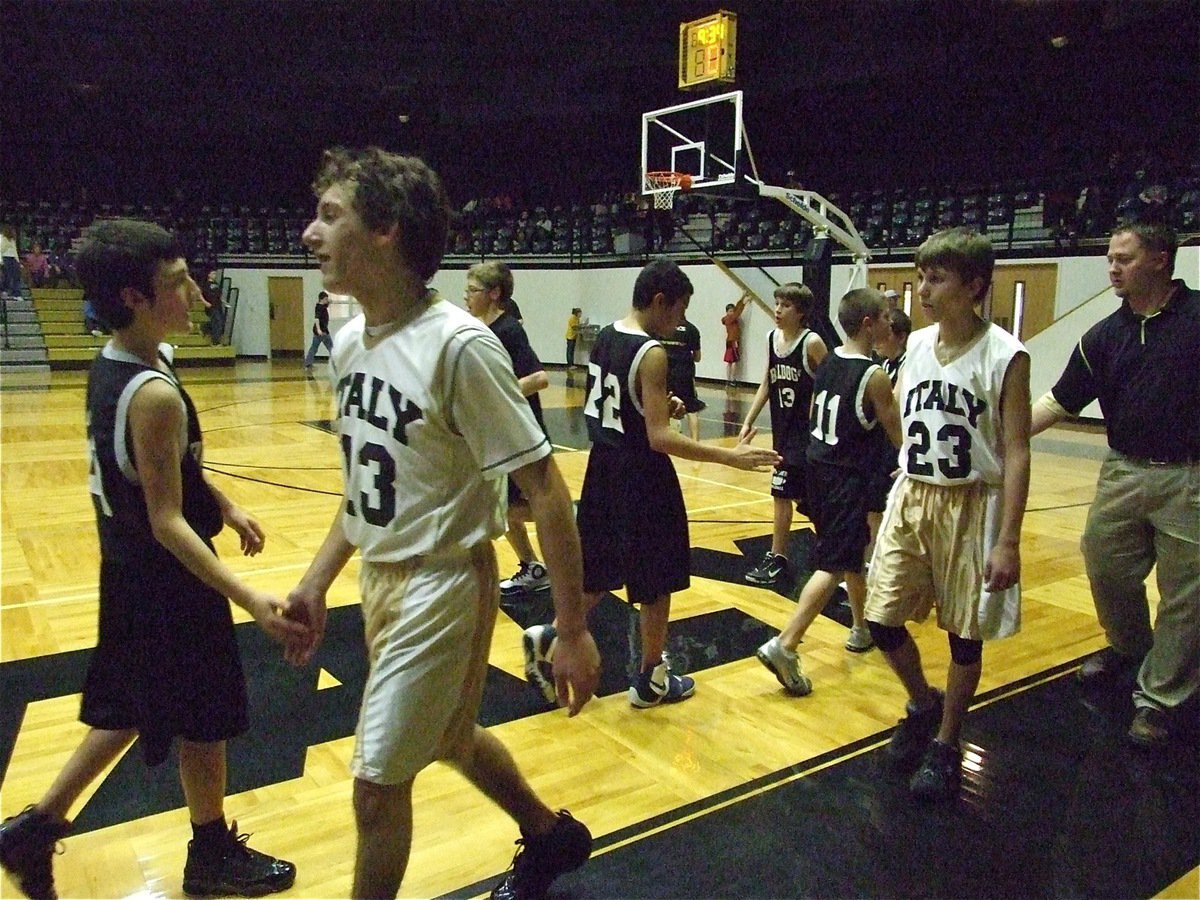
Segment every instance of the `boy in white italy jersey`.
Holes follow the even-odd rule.
[[[412,784],[417,773],[437,758],[449,763],[519,823],[524,841],[511,872],[492,894],[503,898],[541,897],[557,875],[581,865],[591,851],[589,831],[565,812],[555,813],[535,795],[500,742],[476,723],[499,596],[493,540],[505,532],[504,476],[511,474],[530,502],[555,579],[552,587],[557,615],[567,626],[554,667],[560,701],[574,716],[593,695],[600,660],[585,621],[579,544],[569,494],[499,341],[485,325],[427,289],[447,243],[448,205],[440,180],[422,161],[373,149],[361,152],[328,150],[314,186],[319,198],[316,218],[305,230],[303,240],[320,264],[325,289],[355,296],[365,312],[338,331],[331,360],[345,480],[344,502],[312,564],[291,596],[293,611],[312,625],[316,639],[291,657],[300,664],[310,659],[325,625],[325,592],[357,548],[362,553],[362,606],[370,661],[352,766],[355,777],[353,803],[358,835],[353,897],[395,897],[408,861],[412,830]]]
[[[891,492],[869,568],[866,616],[873,637],[910,696],[906,714],[886,750],[895,767],[906,771],[921,763],[909,785],[919,799],[944,800],[958,796],[961,756],[958,744],[963,719],[979,684],[983,641],[1009,636],[1020,628],[1019,537],[1029,483],[1029,357],[1019,340],[979,316],[975,307],[988,292],[995,257],[988,239],[967,229],[952,229],[932,235],[917,251],[918,293],[924,312],[935,324],[912,333],[896,387],[904,436],[897,482]],[[936,605],[938,625],[949,633],[951,656],[945,695],[929,686],[922,668],[918,649],[903,625],[908,620],[923,620]]]

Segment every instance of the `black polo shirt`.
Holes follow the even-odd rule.
[[[1188,289],[1181,279],[1174,282],[1174,293],[1162,309],[1147,318],[1132,311],[1127,303],[1087,331],[1074,351],[1052,394],[1069,413],[1077,415],[1093,400],[1098,400],[1105,420],[1109,446],[1117,452],[1140,460],[1177,463],[1200,460],[1200,291]]]

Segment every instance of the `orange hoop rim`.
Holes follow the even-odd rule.
[[[654,171],[645,173],[644,177],[647,187],[652,190],[661,190],[674,189],[686,191],[691,188],[692,178],[689,174],[672,171]]]

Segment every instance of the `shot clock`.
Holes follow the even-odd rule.
[[[733,83],[736,73],[736,14],[722,10],[709,16],[680,24],[678,88],[688,90],[710,83]]]

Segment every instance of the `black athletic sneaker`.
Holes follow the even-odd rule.
[[[1120,653],[1111,647],[1107,647],[1086,659],[1076,674],[1076,681],[1086,688],[1111,687],[1132,687],[1144,657],[1131,657]]]
[[[747,572],[744,577],[748,583],[765,586],[775,584],[788,570],[788,561],[786,557],[767,551],[759,564]]]
[[[238,834],[235,820],[222,840],[211,848],[198,847],[195,839],[189,842],[183,882],[183,893],[193,897],[224,896],[233,895],[255,897],[289,889],[295,881],[296,869],[292,863],[266,855],[247,846],[248,834]]]
[[[910,702],[906,707],[907,716],[900,720],[885,751],[886,756],[891,767],[899,771],[911,771],[919,764],[940,724],[943,715],[944,695],[942,691],[931,689],[935,701],[929,709],[921,711],[915,711]]]
[[[16,816],[5,819],[0,825],[0,865],[16,880],[21,891],[32,900],[56,900],[57,896],[54,885],[52,860],[57,844],[69,831],[69,823],[57,821],[47,814],[39,811],[32,804]]]
[[[958,747],[945,744],[935,739],[931,741],[920,768],[912,777],[909,784],[912,795],[919,800],[934,802],[944,802],[957,798],[960,788],[962,755]]]
[[[578,868],[591,856],[592,838],[589,830],[564,810],[557,813],[558,819],[553,829],[547,835],[532,837],[524,835],[516,841],[518,847],[510,871],[491,893],[492,900],[540,900],[544,898],[552,882],[560,875]]]

